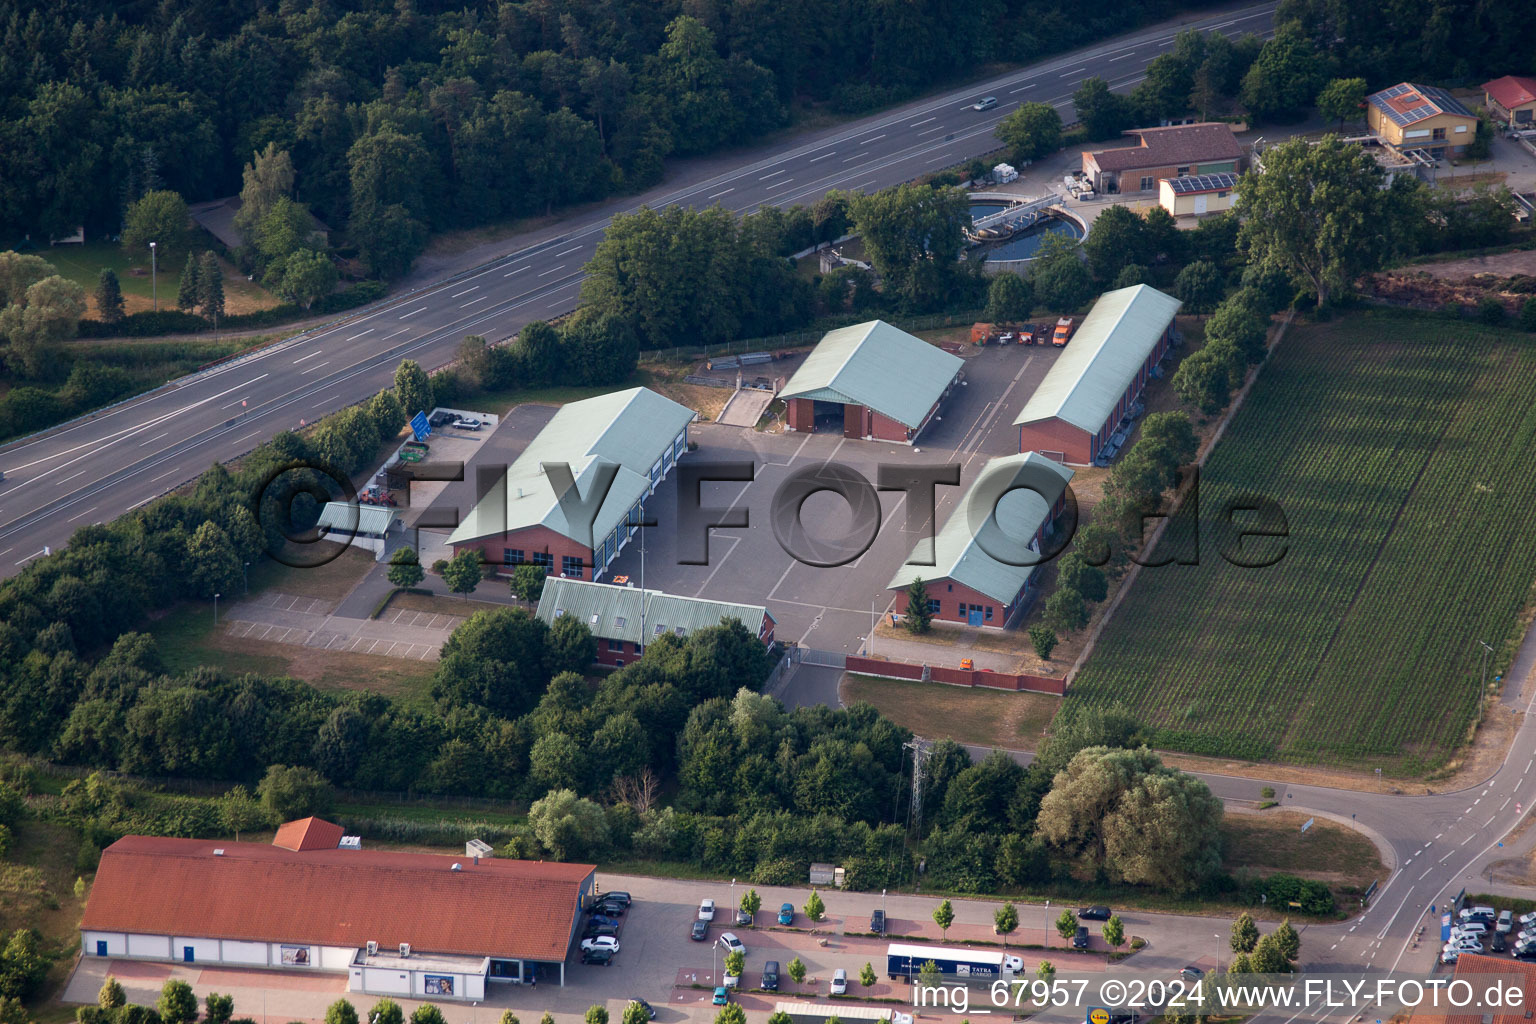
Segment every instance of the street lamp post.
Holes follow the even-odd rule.
[[[733,916],[738,908],[734,898],[734,889],[736,884],[736,880],[734,877],[731,881],[731,904],[732,910],[731,912]]]
[[[1049,948],[1049,933],[1051,928],[1050,913],[1049,915],[1050,905],[1050,899],[1045,900],[1045,926],[1043,947]]]
[[[882,918],[886,923],[886,928],[889,929],[889,924],[886,912],[886,894],[887,890],[883,888],[882,891]]]
[[[875,652],[876,607],[876,602],[872,598],[871,607],[871,625],[869,637],[869,652],[872,657]]]
[[[158,312],[157,281],[157,242],[152,241],[148,243],[151,251],[152,265],[152,289],[153,305],[154,311]]]
[[[243,563],[244,592],[247,597],[249,593],[248,576],[248,571],[250,563],[248,561]]]
[[[221,595],[217,593],[213,597],[213,621],[215,626],[217,623],[217,607],[218,601]]]

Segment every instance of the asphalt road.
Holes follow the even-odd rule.
[[[402,358],[414,358],[430,369],[446,363],[465,334],[507,337],[531,319],[550,317],[574,308],[585,265],[613,215],[640,206],[723,204],[738,212],[813,201],[831,188],[877,190],[993,150],[995,125],[1022,101],[1048,101],[1070,115],[1070,95],[1083,79],[1100,74],[1119,90],[1135,86],[1150,59],[1170,49],[1176,29],[1164,26],[1074,52],[980,84],[754,152],[682,166],[669,184],[641,197],[618,201],[558,225],[532,244],[455,278],[387,301],[336,326],[309,332],[217,369],[184,379],[80,422],[0,449],[0,575],[10,575],[47,549],[61,547],[80,526],[107,521],[193,478],[213,463],[238,457],[280,430],[296,428],[382,389]],[[1275,4],[1268,1],[1178,26],[1268,34]],[[978,113],[970,105],[985,94],[998,96],[998,107]]]

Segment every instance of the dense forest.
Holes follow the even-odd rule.
[[[813,104],[860,112],[969,73],[982,61],[1024,62],[1174,12],[1173,1],[1082,9],[1066,0],[888,3],[875,0],[578,0],[454,4],[420,0],[174,0],[109,3],[104,0],[11,1],[0,6],[0,237],[64,235],[83,223],[91,236],[120,231],[126,204],[163,187],[192,202],[238,192],[242,167],[270,143],[293,154],[298,199],[334,228],[344,228],[356,210],[406,220],[393,229],[448,228],[544,211],[555,205],[643,187],[660,180],[663,160],[751,142],[789,122],[792,111]]]

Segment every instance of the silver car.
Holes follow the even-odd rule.
[[[994,96],[989,96],[981,99],[971,106],[974,111],[983,111],[991,109],[998,105],[998,99]]]

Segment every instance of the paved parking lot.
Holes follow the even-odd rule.
[[[966,359],[965,379],[915,446],[845,439],[839,434],[768,434],[717,424],[696,424],[689,434],[699,445],[688,461],[753,461],[757,474],[751,483],[704,483],[701,502],[705,507],[738,504],[749,509],[749,529],[711,530],[708,565],[682,565],[678,563],[676,471],[646,506],[659,525],[642,533],[643,543],[632,542],[610,569],[640,584],[643,570],[644,586],[679,594],[725,600],[764,602],[778,621],[777,637],[832,652],[857,653],[865,643],[873,617],[890,608],[894,597],[884,587],[913,546],[903,534],[906,501],[900,492],[881,492],[881,527],[872,546],[854,562],[834,568],[817,568],[797,561],[780,546],[769,523],[774,492],[792,472],[817,462],[835,461],[854,469],[874,483],[879,464],[932,465],[960,462],[963,486],[937,488],[939,522],[990,457],[1017,453],[1017,442],[1012,420],[1059,354],[1052,348],[1010,346],[985,348]],[[812,537],[828,538],[842,533],[852,524],[848,506],[840,497],[825,493],[812,496],[803,506],[802,519]]]
[[[722,931],[735,931],[747,948],[744,986],[758,986],[765,960],[779,960],[782,984],[778,993],[737,992],[733,997],[760,1020],[777,1000],[826,999],[833,970],[848,971],[850,998],[910,999],[910,987],[884,977],[885,946],[893,940],[952,945],[999,942],[991,927],[996,901],[954,899],[955,921],[945,938],[931,919],[936,897],[821,890],[828,916],[814,931],[802,912],[810,887],[756,887],[763,905],[752,928],[725,923],[747,885],[724,882],[599,875],[603,890],[626,889],[636,897],[620,931],[621,950],[610,966],[581,965],[574,952],[566,964],[566,985],[554,984],[553,968],[544,968],[536,986],[491,984],[483,1004],[438,1003],[451,1024],[494,1024],[506,1008],[530,1024],[548,1010],[559,1024],[579,1024],[589,1005],[605,1005],[616,1022],[629,998],[645,998],[657,1011],[660,1024],[712,1021],[711,989],[724,957],[716,943]],[[67,1003],[92,1004],[107,972],[121,980],[132,1002],[152,1005],[167,977],[189,981],[200,1000],[210,991],[231,993],[235,999],[235,1014],[265,1024],[322,1021],[326,1005],[345,996],[365,1015],[377,997],[345,991],[345,976],[111,960],[89,957],[79,962],[62,997]],[[1019,903],[1021,926],[1009,943],[1031,975],[1039,960],[1049,959],[1062,975],[1095,976],[1108,971],[1143,977],[1174,975],[1186,962],[1211,968],[1225,947],[1226,920],[1124,913],[1126,933],[1148,939],[1148,947],[1122,964],[1109,965],[1102,954],[1072,952],[1048,925],[1061,906]],[[713,898],[719,908],[707,942],[691,942],[689,931],[703,897]],[[871,910],[885,907],[891,939],[844,933],[867,932]],[[806,981],[797,987],[784,971],[796,955],[807,965]],[[775,919],[780,903],[791,902],[797,911],[793,927],[779,928]],[[878,984],[866,989],[857,980],[865,962],[875,967]],[[922,1018],[952,1024],[961,1017],[929,1011]],[[1098,922],[1090,922],[1095,950],[1104,950]],[[399,999],[407,1015],[420,1003]],[[1049,948],[1019,948],[1020,944],[1038,945],[1048,937]]]

